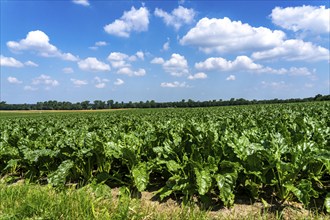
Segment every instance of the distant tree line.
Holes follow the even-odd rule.
[[[171,102],[157,102],[153,100],[149,101],[132,102],[132,101],[125,103],[111,100],[105,101],[100,100],[90,101],[86,101],[74,103],[68,102],[54,101],[54,100],[42,102],[38,102],[35,104],[8,104],[4,101],[0,102],[0,110],[76,110],[109,109],[132,108],[181,108],[202,107],[221,106],[244,105],[264,104],[283,103],[309,102],[312,101],[323,101],[330,100],[330,95],[323,95],[319,94],[314,97],[304,98],[281,99],[261,100],[248,100],[241,98],[238,99],[232,98],[229,100],[224,100],[194,101],[190,99],[187,100],[183,99],[181,101]]]

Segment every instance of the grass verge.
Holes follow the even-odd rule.
[[[151,193],[142,193],[139,198],[134,198],[127,188],[111,189],[105,185],[89,185],[79,189],[69,189],[61,190],[48,186],[21,183],[8,185],[4,184],[0,184],[0,219],[100,219],[184,219],[285,219],[330,219],[330,215],[318,214],[294,208],[287,207],[280,212],[267,210],[259,204],[245,205],[236,204],[232,209],[222,209],[215,211],[206,211],[200,210],[196,205],[186,206],[181,206],[173,201],[168,201],[164,203],[160,203],[151,199]]]

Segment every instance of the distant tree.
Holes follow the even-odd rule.
[[[112,100],[108,100],[107,102],[107,106],[109,109],[113,107],[114,101]]]

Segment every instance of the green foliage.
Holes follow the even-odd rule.
[[[329,212],[329,196],[325,196],[330,190],[329,180],[330,174],[330,102],[298,104],[246,106],[215,108],[135,110],[108,112],[78,113],[55,113],[5,116],[0,118],[0,177],[11,177],[28,179],[32,182],[47,182],[54,186],[64,186],[69,183],[75,183],[81,186],[95,182],[138,189],[140,192],[156,185],[160,199],[172,196],[187,202],[194,197],[206,201],[208,197],[219,198],[225,206],[233,206],[237,193],[243,190],[247,192],[256,200],[269,189],[279,201],[298,200],[307,207],[313,198],[325,198],[324,206]]]

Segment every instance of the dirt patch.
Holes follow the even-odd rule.
[[[256,202],[242,201],[238,200],[233,207],[229,208],[223,207],[222,205],[218,204],[216,209],[212,210],[211,206],[209,210],[203,210],[196,204],[192,209],[196,211],[202,211],[207,212],[208,219],[229,219],[227,220],[236,219],[275,219],[291,220],[298,219],[326,219],[330,220],[330,216],[324,214],[319,216],[303,208],[302,204],[292,202],[281,205],[275,204],[268,204],[266,208],[262,202]],[[147,207],[147,209],[156,211],[156,212],[170,215],[173,213],[179,213],[183,208],[180,202],[176,201],[171,198],[163,202],[155,198],[155,192],[143,192],[141,193],[133,194],[131,198],[138,200],[142,207]],[[115,188],[110,192],[115,200],[119,198],[119,188]]]

